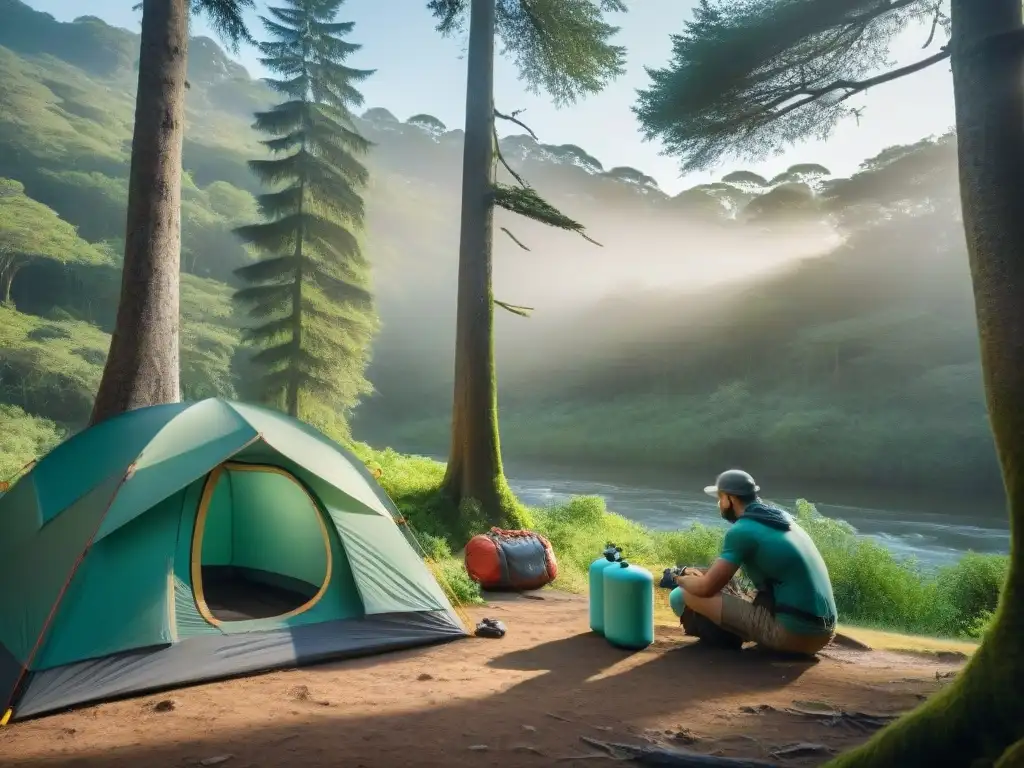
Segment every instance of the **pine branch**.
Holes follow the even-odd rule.
[[[272,313],[286,311],[292,303],[292,285],[286,284],[275,284],[253,285],[240,289],[234,293],[234,299],[240,303],[250,305],[250,313],[258,308],[262,316]]]
[[[271,346],[264,347],[250,357],[250,361],[253,365],[263,368],[273,369],[283,366],[295,364],[299,351],[294,342],[294,337],[284,342]]]
[[[250,43],[255,43],[247,28],[244,18],[244,10],[256,8],[254,0],[192,0],[191,9],[193,13],[204,14],[208,19],[212,28],[216,31],[219,37],[227,43],[232,52],[237,53],[241,42]]]
[[[522,249],[529,252],[531,249],[524,244],[514,235],[505,227],[499,228]]]
[[[519,110],[515,111],[509,115],[504,114],[495,109],[494,112],[495,117],[501,119],[514,123],[526,130],[535,141],[539,141],[537,134],[527,125],[518,119],[518,115],[526,110]]]
[[[808,105],[839,90],[847,91],[829,104],[833,107],[872,87],[886,83],[920,71],[950,57],[950,50],[945,45],[940,51],[914,63],[897,68],[863,80],[837,80],[820,87],[799,86],[760,108],[759,111],[767,113],[771,119],[776,119]],[[786,102],[798,96],[805,97],[786,104]]]
[[[251,343],[262,344],[268,344],[274,342],[283,337],[290,337],[294,326],[294,317],[289,314],[266,322],[261,325],[245,328],[242,334],[244,340]]]
[[[553,227],[575,232],[593,244],[602,245],[585,234],[584,226],[559,211],[542,198],[532,187],[518,188],[498,183],[493,188],[494,204],[512,212]]]
[[[494,149],[495,155],[512,177],[524,188],[530,187],[525,180],[508,164],[501,151],[496,129],[492,124],[492,132],[494,144]]]
[[[260,260],[234,270],[234,274],[243,281],[251,283],[261,283],[271,281],[280,282],[293,276],[297,263],[294,256],[279,256]]]
[[[922,49],[926,49],[931,46],[940,25],[946,18],[946,17],[942,10],[942,2],[937,2],[935,8],[928,36],[922,48]]]
[[[533,308],[520,305],[515,305],[500,301],[496,299],[492,299],[493,303],[509,312],[518,316],[529,318],[535,309]]]

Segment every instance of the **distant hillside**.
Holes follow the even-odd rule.
[[[608,168],[579,145],[547,145],[507,123],[500,150],[505,160],[566,213],[583,222],[601,246],[498,212],[494,287],[497,298],[537,308],[531,320],[498,313],[497,330],[504,445],[511,457],[689,467],[698,472],[740,461],[789,476],[902,485],[934,478],[950,488],[992,489],[997,477],[980,394],[971,302],[955,200],[955,148],[948,137],[888,150],[847,180],[814,163],[794,166],[769,179],[741,170],[670,197],[640,168]],[[89,16],[64,24],[16,0],[0,0],[0,178],[19,183],[25,195],[75,227],[83,244],[106,258],[69,262],[58,253],[26,260],[13,278],[0,353],[0,418],[23,425],[23,445],[41,444],[85,419],[116,308],[139,37]],[[401,120],[384,108],[372,108],[357,123],[371,141],[367,244],[382,325],[369,375],[377,391],[355,413],[359,435],[424,450],[444,451],[450,402],[462,133],[425,113]],[[190,42],[183,194],[183,385],[188,395],[232,394],[245,366],[238,353],[240,322],[229,301],[233,270],[250,259],[230,230],[254,219],[257,184],[245,163],[260,154],[251,114],[273,102],[270,92],[207,38]],[[327,419],[322,428],[344,430],[341,421]],[[523,251],[501,228],[529,247]]]

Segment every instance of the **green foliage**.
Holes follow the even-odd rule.
[[[317,400],[345,413],[370,388],[363,377],[373,327],[371,298],[365,286],[368,267],[353,229],[363,224],[364,212],[361,191],[369,178],[366,169],[354,156],[366,152],[370,144],[355,130],[351,108],[363,102],[354,85],[373,73],[344,66],[345,59],[360,47],[343,40],[354,24],[334,22],[343,0],[291,0],[287,6],[268,8],[271,18],[260,17],[272,41],[259,44],[264,65],[284,78],[266,82],[288,100],[256,116],[255,129],[272,137],[262,142],[273,158],[252,161],[249,166],[271,191],[258,196],[258,204],[266,222],[237,229],[243,240],[266,255],[264,259],[236,271],[249,285],[234,294],[259,324],[247,328],[247,337],[258,349],[251,362],[263,372],[251,391],[263,401],[286,405],[292,416],[306,413],[304,400]]]
[[[889,63],[890,43],[909,26],[933,19],[937,5],[929,0],[902,0],[898,2],[813,0],[796,3],[785,0],[701,0],[681,34],[672,36],[673,56],[666,68],[647,70],[652,84],[640,93],[635,110],[647,138],[660,140],[668,152],[681,158],[685,170],[706,169],[727,155],[756,159],[775,153],[806,137],[826,137],[839,121],[857,112],[848,100],[872,84],[868,77]],[[918,69],[947,57],[944,49],[924,60]]]
[[[106,255],[78,237],[74,228],[62,220],[50,209],[26,196],[23,185],[16,181],[0,178],[0,301],[10,302],[13,279],[19,270],[34,259],[48,259],[64,263],[71,261],[98,264],[108,259]]]
[[[255,0],[190,0],[193,13],[205,15],[212,28],[236,51],[240,42],[253,42],[245,24],[244,13],[247,9],[252,9],[256,7]]]
[[[528,186],[518,187],[496,183],[494,190],[494,203],[500,207],[536,221],[558,228],[581,233],[584,229],[583,225],[564,215],[539,196],[535,190]]]
[[[8,307],[0,307],[0,401],[17,407],[32,415],[39,414],[61,424],[83,424],[88,418],[109,344],[109,337],[90,324],[70,321],[52,322],[19,313]]]
[[[65,437],[64,433],[53,423],[44,419],[27,414],[19,407],[8,405],[0,405],[0,482],[10,482],[28,463],[52,449]]]
[[[109,335],[90,323],[75,320],[65,312],[54,312],[51,320],[24,314],[0,304],[0,402],[18,407],[31,415],[39,415],[70,429],[80,428],[88,419],[110,342]],[[232,357],[237,344],[238,332],[233,326],[229,289],[222,284],[185,276],[182,286],[181,373],[182,387],[186,397],[233,396]]]
[[[239,322],[232,305],[230,288],[222,283],[183,274],[181,296],[181,313],[185,321],[182,326],[180,363],[182,395],[186,400],[197,400],[209,397],[233,398],[237,395],[232,361],[240,341]]]
[[[627,11],[623,0],[558,0],[536,3],[525,0],[495,0],[497,36],[504,45],[503,53],[512,59],[528,89],[534,93],[546,92],[557,105],[571,104],[584,96],[600,92],[606,85],[625,71],[625,48],[609,43],[619,29],[606,23],[604,13]],[[427,7],[438,20],[438,30],[447,36],[464,29],[471,0],[431,0]]]

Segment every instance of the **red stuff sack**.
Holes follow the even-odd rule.
[[[551,545],[545,537],[530,531],[493,528],[487,533],[474,536],[465,547],[465,565],[468,575],[484,589],[489,591],[512,590],[517,591],[538,589],[553,581],[557,576],[557,562]]]

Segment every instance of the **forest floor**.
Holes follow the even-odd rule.
[[[588,631],[587,598],[548,590],[533,595],[497,598],[467,611],[474,622],[485,616],[505,621],[509,633],[502,639],[472,638],[435,647],[243,678],[106,704],[0,728],[0,752],[5,766],[74,766],[82,768],[177,768],[190,765],[235,768],[302,766],[527,766],[608,764],[584,739],[639,745],[660,744],[712,754],[766,758],[787,766],[818,765],[836,752],[862,742],[882,721],[912,708],[952,679],[966,657],[953,651],[866,650],[853,641],[830,646],[817,660],[799,661],[773,657],[751,647],[739,653],[702,649],[682,635],[678,626],[659,621],[655,645],[636,654],[615,649]]]

